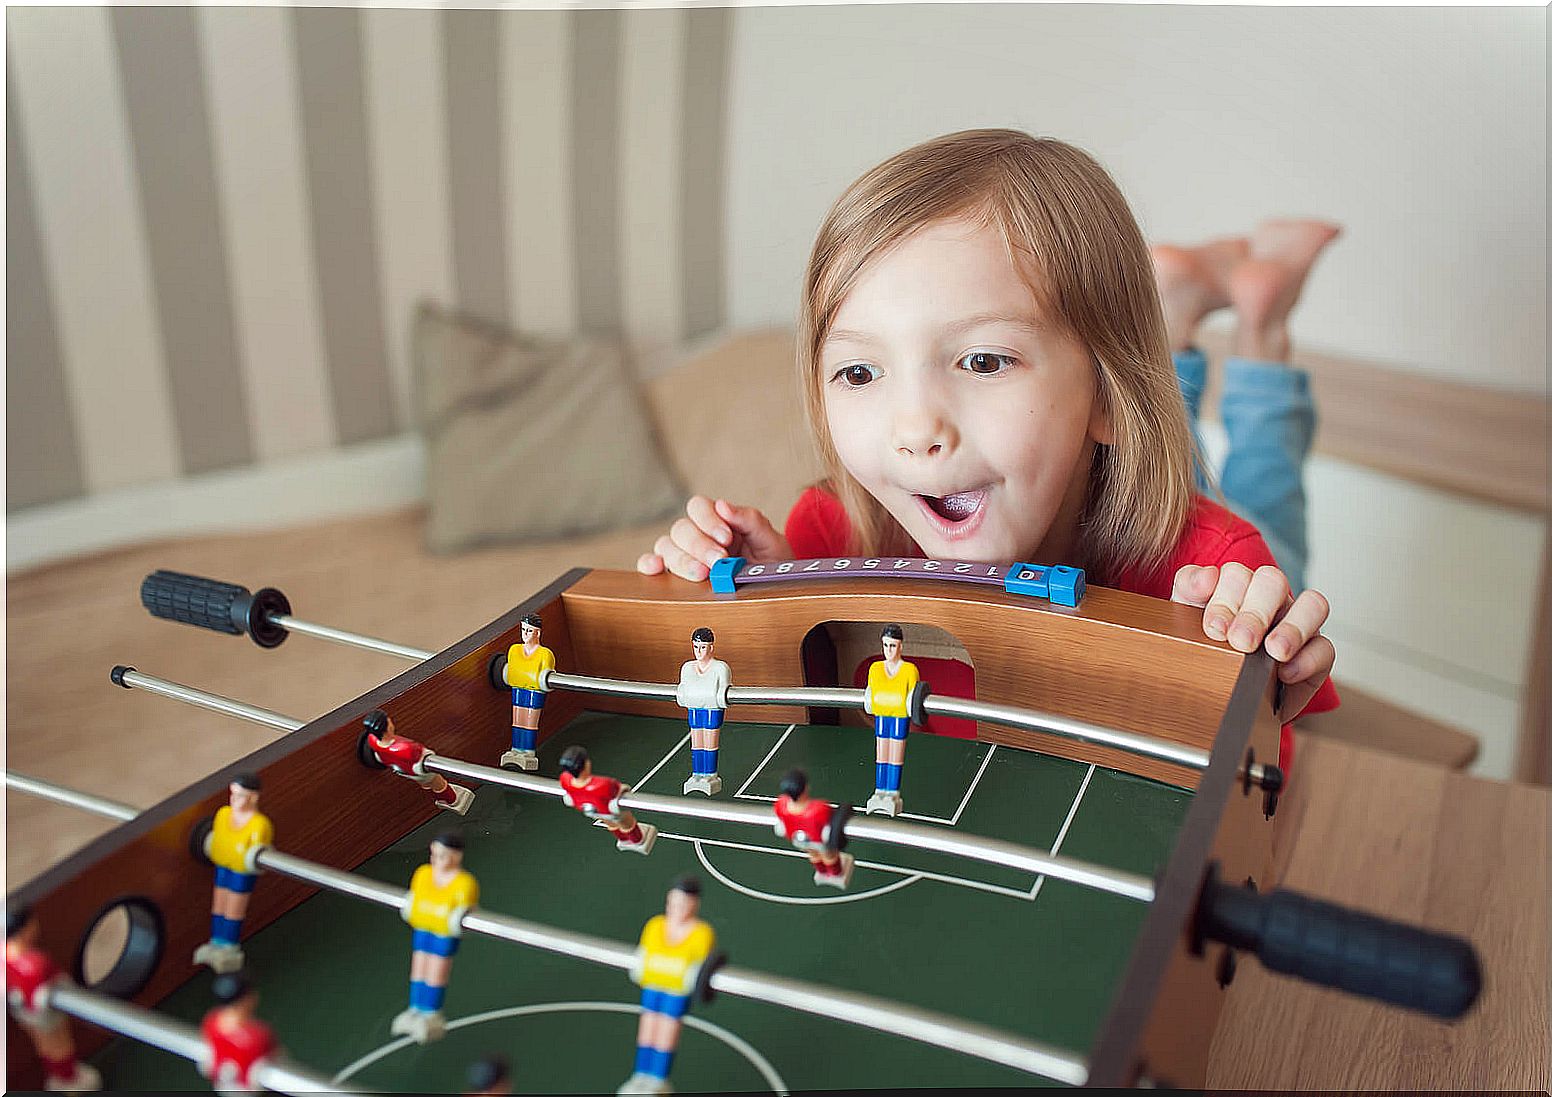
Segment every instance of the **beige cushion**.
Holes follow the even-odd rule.
[[[528,337],[424,304],[417,313],[412,340],[419,415],[427,451],[427,546],[434,552],[453,552],[484,543],[546,540],[609,530],[666,518],[679,512],[686,496],[662,455],[619,344],[598,338],[555,340]]]
[[[678,365],[648,382],[645,389],[667,453],[689,491],[760,508],[780,527],[802,487],[819,479],[820,469],[804,418],[795,375],[795,343],[791,329],[744,330],[701,340],[698,346],[681,352]]]

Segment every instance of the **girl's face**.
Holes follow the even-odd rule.
[[[849,472],[887,509],[928,557],[987,562],[1038,561],[1076,563],[1072,558],[1094,442],[1110,442],[1109,426],[1099,404],[1090,352],[1042,311],[995,230],[961,218],[930,223],[866,266],[839,309],[819,357],[826,418],[838,455]]]

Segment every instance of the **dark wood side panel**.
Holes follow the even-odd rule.
[[[930,624],[952,633],[975,662],[978,699],[1020,706],[1209,749],[1245,657],[1201,634],[1200,609],[1093,587],[1076,611],[1001,593],[906,580],[866,583],[843,580],[802,585],[747,588],[732,596],[713,595],[706,586],[620,572],[592,572],[563,595],[578,662],[560,669],[662,682],[677,681],[679,667],[690,655],[689,635],[702,624],[717,632],[717,655],[730,663],[735,685],[803,685],[801,642],[810,629],[827,621],[897,620],[905,625]],[[982,725],[984,739],[1103,765],[1183,786],[1195,786],[1195,771],[1057,737]],[[732,719],[802,721],[802,709],[732,709]],[[631,710],[666,716],[682,715],[672,703],[634,702]]]
[[[565,664],[575,660],[560,594],[587,572],[576,568],[494,622],[440,654],[180,792],[104,836],[11,895],[8,901],[32,904],[42,926],[43,946],[63,967],[72,961],[98,910],[127,895],[148,897],[160,907],[166,923],[166,949],[155,976],[134,1001],[149,1007],[196,973],[191,952],[208,937],[211,870],[190,858],[187,842],[191,829],[225,802],[231,777],[242,772],[257,772],[265,782],[260,807],[274,822],[277,849],[339,868],[354,868],[434,815],[429,798],[386,772],[366,769],[355,757],[361,717],[377,706],[385,709],[404,733],[447,755],[492,765],[509,743],[510,701],[488,681],[488,660],[518,638],[520,617],[532,611],[545,614],[545,641]],[[244,933],[266,926],[316,890],[284,878],[266,876],[256,885]],[[8,1019],[9,1081],[13,1087],[41,1082],[30,1043]],[[584,706],[582,697],[560,693],[546,706],[543,728],[559,727]],[[108,1039],[101,1031],[77,1024],[78,1040],[89,1050]]]
[[[1175,1087],[1197,1088],[1204,1084],[1210,1048],[1225,993],[1215,979],[1221,946],[1209,945],[1200,958],[1190,953],[1188,931],[1208,860],[1221,862],[1223,879],[1241,881],[1252,877],[1263,891],[1273,882],[1272,823],[1264,818],[1261,793],[1243,794],[1241,776],[1248,748],[1253,748],[1258,761],[1276,761],[1281,730],[1273,708],[1276,687],[1273,661],[1263,652],[1247,657],[1219,729],[1211,763],[1196,792],[1112,1006],[1091,1054],[1091,1087],[1131,1086],[1142,1076]]]

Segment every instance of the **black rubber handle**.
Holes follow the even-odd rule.
[[[274,588],[263,588],[254,594],[242,586],[167,570],[158,570],[145,577],[140,588],[141,603],[153,616],[235,635],[247,634],[260,647],[270,648],[280,645],[289,632],[272,621],[273,614],[290,615],[291,608],[285,596]]]
[[[1455,935],[1428,931],[1280,889],[1260,895],[1250,883],[1242,887],[1221,882],[1215,864],[1211,866],[1198,903],[1194,928],[1197,944],[1210,939],[1254,954],[1267,969],[1318,984],[1448,1019],[1459,1018],[1475,1003],[1482,985],[1478,956],[1470,942]]]

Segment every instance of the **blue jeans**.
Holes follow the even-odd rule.
[[[1308,552],[1303,465],[1311,447],[1316,418],[1307,372],[1286,365],[1229,357],[1224,364],[1220,413],[1228,438],[1228,451],[1219,482],[1228,507],[1259,529],[1295,593],[1303,591]],[[1200,402],[1206,376],[1206,355],[1193,348],[1172,355],[1193,432],[1196,436]],[[1195,469],[1198,490],[1208,489],[1203,469]]]

